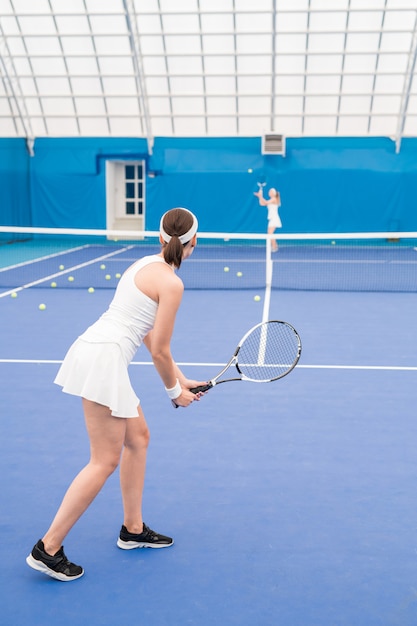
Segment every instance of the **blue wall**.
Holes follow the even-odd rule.
[[[146,229],[157,230],[161,213],[175,206],[184,206],[196,212],[203,231],[264,232],[266,227],[266,210],[259,206],[253,194],[260,176],[266,176],[268,186],[275,186],[281,191],[283,232],[337,232],[403,230],[417,231],[417,139],[403,139],[400,155],[395,154],[395,145],[389,138],[311,138],[287,139],[287,157],[261,155],[261,138],[156,138],[152,157],[148,158],[145,139],[82,138],[52,139],[36,139],[34,157],[29,157],[23,139],[0,139],[0,224],[5,225],[19,225],[51,227],[106,228],[105,163],[107,159],[148,159],[147,169],[157,171],[157,177],[147,179]]]

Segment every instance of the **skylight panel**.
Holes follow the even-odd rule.
[[[305,99],[305,112],[308,114],[333,114],[337,113],[338,109],[339,100],[337,96],[316,96],[318,97],[307,96]]]
[[[232,13],[212,13],[208,14],[201,14],[201,22],[202,32],[213,33],[230,33],[234,31],[234,22]]]
[[[230,115],[236,115],[236,97],[207,97],[206,101],[207,111],[208,114],[221,115],[229,114]]]
[[[91,16],[89,22],[90,20],[91,29],[94,34],[125,34],[127,31],[127,27],[126,20],[124,15],[99,15],[97,16]]]
[[[79,115],[87,115],[102,116],[106,114],[106,109],[104,103],[104,99],[101,97],[97,97],[93,98],[89,97],[84,98],[74,97],[75,105],[76,110]]]
[[[263,12],[256,13],[250,12],[252,13],[241,13],[236,15],[236,32],[257,32],[261,34],[267,34],[271,33],[272,27],[272,15],[269,13],[261,13]],[[258,5],[257,8],[259,10]]]
[[[169,74],[173,76],[178,75],[184,75],[197,74],[201,75],[203,70],[202,63],[202,56],[189,56],[183,57],[177,56],[170,56],[168,59],[168,70]]]
[[[168,54],[196,54],[201,52],[200,37],[196,35],[166,35],[165,40],[166,46],[166,50]]]
[[[271,37],[266,36],[262,37],[258,35],[251,35],[238,34],[236,37],[236,49],[239,54],[249,54],[247,53],[255,54],[272,53],[272,41]]]
[[[95,54],[95,49],[93,43],[93,39],[89,37],[78,37],[62,36],[60,40],[64,54],[68,56],[73,55],[78,57],[82,59],[87,56]]]
[[[58,31],[61,35],[75,35],[79,36],[85,34],[87,35],[90,34],[90,28],[87,16],[79,15],[70,16],[64,15],[61,16],[57,15],[56,20]]]
[[[197,14],[183,14],[177,15],[168,13],[168,14],[162,16],[163,29],[166,35],[175,34],[192,34],[199,31],[199,23]]]
[[[241,115],[260,115],[269,115],[271,107],[270,98],[266,97],[262,97],[248,98],[241,95],[238,99],[238,110]]]
[[[271,74],[272,66],[272,62],[271,55],[240,55],[237,59],[237,69],[238,73],[243,74]]]
[[[234,53],[235,49],[234,38],[232,35],[205,35],[203,34],[202,38],[203,46],[203,50],[205,54],[221,54]]]
[[[328,12],[323,11],[321,12],[311,13],[308,25],[309,33],[335,33],[344,31],[346,27],[347,12],[336,12],[332,11]],[[328,2],[327,8],[331,5]]]
[[[171,93],[178,93],[185,94],[198,95],[203,94],[204,90],[203,80],[202,77],[171,77],[170,80]]]
[[[271,81],[269,77],[260,76],[260,77],[253,76],[247,77],[238,76],[237,83],[238,93],[246,95],[251,94],[257,95],[258,94],[267,94],[269,103],[270,103]]]

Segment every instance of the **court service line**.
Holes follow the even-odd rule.
[[[108,254],[100,256],[88,261],[71,267],[42,278],[9,290],[5,292],[0,293],[0,298],[7,296],[16,291],[16,293],[25,289],[42,283],[53,278],[67,274],[72,271],[76,270],[109,258],[116,255],[121,253],[133,247],[135,247],[132,245],[126,247]]]
[[[386,371],[417,371],[417,366],[387,366],[365,365],[342,365],[320,364],[298,364],[295,369],[319,369],[342,370],[363,370]],[[61,364],[63,360],[49,359],[14,359],[0,358],[0,363],[7,364]],[[211,367],[220,368],[224,367],[227,363],[201,362],[177,362],[178,366],[203,367]],[[152,361],[132,361],[131,365],[136,366],[153,366]]]

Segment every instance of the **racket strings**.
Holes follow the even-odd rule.
[[[240,348],[238,355],[238,366],[242,374],[248,379],[259,382],[272,380],[282,377],[293,368],[299,357],[300,346],[298,337],[293,328],[282,322],[266,322],[253,330],[246,338]]]

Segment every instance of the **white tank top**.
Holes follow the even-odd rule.
[[[126,363],[129,364],[144,338],[153,327],[158,306],[156,302],[139,290],[134,281],[136,273],[146,265],[157,262],[166,263],[162,257],[155,255],[151,255],[142,258],[128,268],[119,281],[115,294],[106,312],[80,336],[82,340],[95,343],[117,343],[120,347]]]

